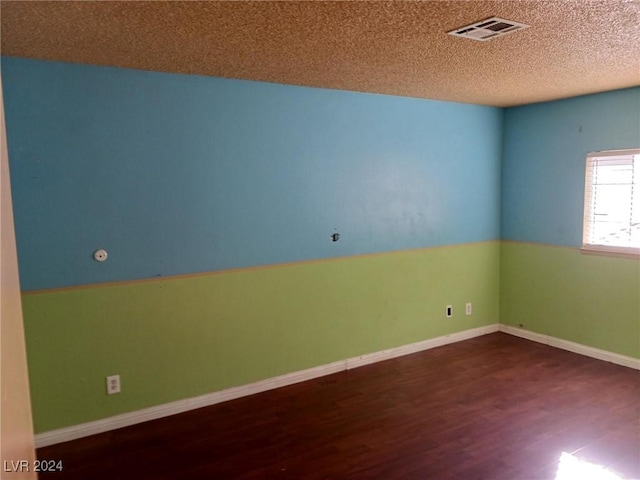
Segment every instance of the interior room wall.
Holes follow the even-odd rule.
[[[254,82],[19,59],[3,58],[9,147],[35,431],[42,432],[199,395],[359,355],[498,322],[500,188],[503,111],[489,107]],[[105,396],[105,376],[120,373],[122,393]],[[93,261],[92,252],[100,247],[109,251],[106,263]],[[464,303],[473,301],[473,315],[464,315]],[[454,317],[446,319],[444,307],[454,305]]]
[[[505,109],[502,184],[501,233],[503,241],[501,253],[500,322],[514,326],[522,325],[529,330],[635,358],[640,358],[640,263],[639,259],[581,254],[586,154],[593,151],[635,148],[640,147],[640,87],[557,101]]]

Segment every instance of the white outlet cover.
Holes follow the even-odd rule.
[[[466,305],[466,309],[465,311],[466,315],[472,315],[472,303],[467,303]]]
[[[120,393],[121,389],[120,382],[120,376],[118,375],[113,375],[111,376],[107,376],[106,379],[107,390],[107,394],[111,394]]]

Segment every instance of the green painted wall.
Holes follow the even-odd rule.
[[[173,278],[28,294],[23,296],[28,358],[31,379],[35,430],[39,433],[211,392],[334,361],[498,322],[499,242],[480,243],[311,262],[182,278]],[[120,373],[123,393],[105,396],[104,376]],[[454,318],[446,319],[444,313],[446,304],[454,305]],[[464,316],[464,303],[473,301],[473,316]]]
[[[575,248],[513,242],[503,242],[501,248],[500,275],[500,323],[515,326],[522,324],[525,329],[640,359],[640,260],[636,259],[582,254],[579,249]]]

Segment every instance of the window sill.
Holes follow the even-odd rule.
[[[580,247],[580,251],[582,254],[607,256],[636,259],[640,259],[640,248],[622,247],[588,245]]]

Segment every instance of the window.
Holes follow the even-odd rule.
[[[640,149],[588,153],[586,167],[583,236],[583,249],[588,251],[618,253],[640,255]]]

